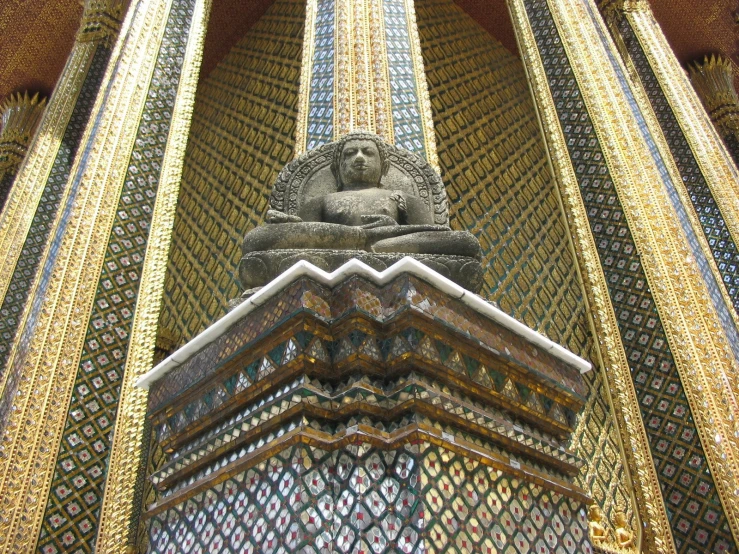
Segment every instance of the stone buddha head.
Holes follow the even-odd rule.
[[[339,140],[334,151],[331,170],[336,180],[338,191],[349,190],[359,190],[379,187],[382,176],[388,172],[389,164],[386,145],[378,136],[363,132],[352,132]]]

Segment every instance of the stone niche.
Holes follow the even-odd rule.
[[[157,500],[144,508],[150,552],[365,552],[591,553],[586,515],[589,497],[572,482],[582,463],[566,446],[588,391],[581,375],[590,365],[416,260],[406,258],[381,272],[354,259],[330,274],[302,261],[271,282],[140,380],[139,386],[150,388],[148,416],[153,428],[154,447],[166,454],[150,476]]]

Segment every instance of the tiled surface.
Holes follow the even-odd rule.
[[[25,305],[55,218],[77,149],[92,109],[111,51],[100,44],[96,51],[60,145],[59,152],[54,162],[15,270],[11,279],[8,293],[5,297],[0,308],[0,379],[4,373],[10,348],[17,331],[23,309]]]
[[[121,380],[148,234],[169,125],[180,75],[180,67],[171,60],[183,60],[194,0],[176,0],[172,6],[150,88],[110,239],[84,346],[81,363],[75,385],[38,545],[42,553],[75,553],[92,552],[102,498],[107,464]]]
[[[341,452],[327,453],[316,448],[294,447],[150,519],[150,552],[366,552],[487,552],[526,553],[544,548],[543,552],[593,552],[585,536],[587,525],[582,507],[573,501],[508,476],[425,442],[386,452],[364,445],[352,445]]]
[[[187,390],[196,387],[231,359],[254,348],[256,340],[269,335],[273,329],[298,313],[305,311],[328,323],[358,311],[366,314],[378,322],[389,322],[407,310],[417,311],[454,333],[467,337],[489,353],[523,367],[532,378],[555,389],[572,390],[583,399],[587,391],[577,370],[572,368],[472,310],[462,303],[447,296],[419,279],[406,274],[381,288],[356,277],[349,279],[332,291],[307,279],[301,279],[288,286],[283,292],[235,324],[229,331],[152,385],[150,396],[150,412],[157,411]],[[404,352],[422,348],[424,335],[419,331],[405,340]],[[445,362],[454,358],[461,367],[466,366],[460,355],[453,356],[454,347],[442,347],[442,351],[433,355]],[[388,357],[396,346],[392,341],[386,340],[387,344],[378,344],[380,360]],[[338,344],[329,346],[333,362],[342,350],[343,338]],[[274,365],[280,361],[269,362],[269,357],[280,359],[281,353],[265,356],[266,364]],[[245,375],[253,382],[254,375]],[[439,347],[432,345],[434,351]]]
[[[545,0],[527,0],[526,9],[542,56],[562,128],[574,166],[619,325],[622,339],[631,368],[645,426],[676,543],[680,552],[730,551],[736,548],[723,512],[682,387],[644,272],[596,135]]]
[[[11,188],[14,181],[16,170],[14,169],[9,169],[4,171],[2,177],[0,177],[0,211],[5,203],[9,194]]]

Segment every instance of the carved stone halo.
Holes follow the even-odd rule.
[[[306,153],[284,167],[273,186],[270,201],[270,208],[291,215],[297,215],[301,205],[312,198],[329,194],[337,191],[336,180],[330,169],[337,143],[333,142]],[[399,190],[423,199],[434,218],[434,223],[440,225],[449,225],[448,205],[445,187],[439,175],[427,162],[415,154],[385,142],[390,167],[381,180],[381,188],[392,190]],[[357,134],[358,139],[363,135]]]

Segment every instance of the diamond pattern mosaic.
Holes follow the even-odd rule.
[[[598,141],[550,12],[545,0],[527,0],[526,8],[542,58],[564,134],[574,166],[609,289],[642,411],[642,415],[677,547],[680,553],[727,552],[736,549],[705,458],[670,350],[634,244]]]
[[[244,234],[259,223],[267,209],[271,185],[284,165],[293,158],[304,19],[304,2],[300,0],[276,0],[264,15],[199,86],[185,161],[168,268],[160,324],[185,342],[226,313],[228,301],[239,295],[237,268]]]
[[[418,21],[431,99],[442,175],[452,202],[452,226],[473,231],[482,244],[486,270],[482,294],[496,301],[502,309],[583,357],[590,357],[591,344],[582,296],[567,243],[565,222],[556,201],[555,184],[547,168],[546,155],[522,63],[491,37],[450,0],[428,0],[417,5]],[[584,375],[591,391],[573,437],[572,447],[586,463],[576,481],[601,505],[608,521],[612,520],[612,510],[623,509],[630,513],[632,527],[636,527],[617,436],[602,374],[598,369]]]
[[[659,83],[639,42],[626,18],[620,18],[618,28],[646,92],[679,171],[714,257],[728,294],[732,301],[735,310],[739,310],[739,251],[734,243],[718,207],[690,147]]]
[[[24,245],[16,268],[11,278],[9,289],[0,308],[0,380],[4,372],[11,345],[17,331],[23,309],[25,305],[54,221],[76,152],[94,103],[111,51],[103,45],[99,45],[94,55],[59,148]]]
[[[153,517],[149,525],[149,552],[347,552],[378,553],[383,552],[518,553],[539,552],[593,552],[586,538],[587,521],[579,503],[522,481],[425,442],[386,452],[363,444],[348,446],[344,451],[329,453],[316,448],[294,447]]]
[[[95,531],[102,500],[105,472],[115,416],[121,378],[124,370],[126,352],[158,181],[180,74],[180,67],[171,61],[184,58],[188,31],[192,15],[194,0],[174,1],[166,27],[135,145],[104,262],[72,398],[38,545],[43,554],[93,552]]]
[[[546,553],[593,553],[587,538],[587,521],[583,506],[573,500],[526,482],[508,477],[503,473],[441,448],[423,443],[419,462],[421,469],[420,482],[427,523],[428,551],[451,553]]]
[[[422,116],[419,112],[418,85],[415,78],[410,38],[408,28],[409,23],[404,0],[383,0],[386,47],[388,64],[394,135],[396,145],[425,158],[425,149],[422,120]]]
[[[334,65],[335,47],[334,43],[335,23],[335,0],[319,0],[315,22],[315,31],[313,39],[313,55],[309,102],[307,134],[306,138],[307,150],[311,150],[329,142],[333,141],[334,95]]]

